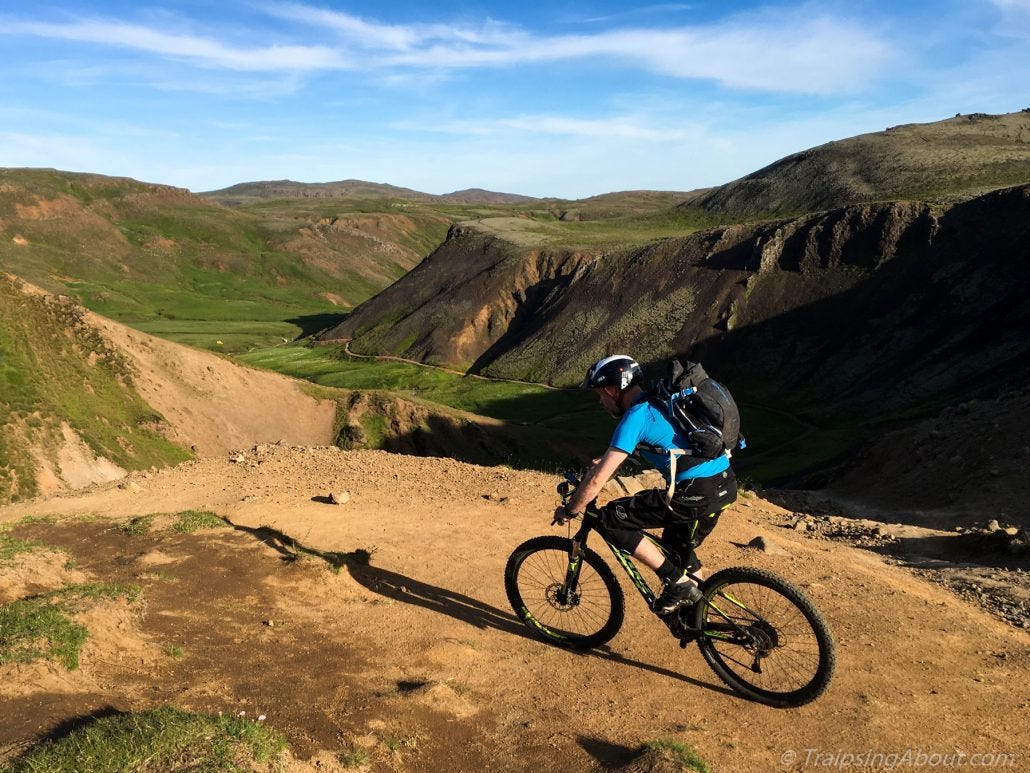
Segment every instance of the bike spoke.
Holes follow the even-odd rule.
[[[755,583],[739,583],[721,588],[711,600],[714,606],[706,611],[706,623],[712,631],[731,629],[728,635],[764,643],[758,650],[755,645],[723,640],[715,636],[710,637],[712,648],[723,664],[745,682],[770,693],[785,693],[802,688],[814,678],[819,667],[821,655],[818,638],[804,614],[792,600],[774,589]],[[760,672],[753,670],[757,655]]]

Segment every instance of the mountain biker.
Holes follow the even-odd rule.
[[[711,460],[686,456],[680,457],[671,502],[663,489],[646,490],[632,496],[614,499],[601,508],[598,529],[604,538],[655,571],[664,586],[652,609],[675,633],[680,607],[697,603],[703,596],[686,572],[697,572],[701,565],[694,550],[716,525],[720,512],[736,500],[736,481],[727,453]],[[689,449],[688,439],[667,419],[662,410],[651,403],[641,384],[644,376],[638,362],[626,355],[610,355],[592,364],[581,387],[595,391],[604,410],[619,420],[606,452],[592,464],[567,505],[557,507],[553,518],[558,524],[581,514],[623,462],[636,451],[669,480],[671,464],[670,449]],[[662,543],[674,547],[667,559],[653,543],[643,537],[643,529],[663,527]]]

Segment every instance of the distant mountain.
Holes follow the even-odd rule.
[[[381,183],[376,183],[350,179],[336,182],[316,183],[305,183],[289,180],[246,182],[237,184],[220,190],[203,192],[198,195],[217,200],[223,203],[232,204],[254,199],[359,198],[392,198],[424,201],[430,199],[431,195],[410,189]]]
[[[928,124],[907,124],[826,144],[788,156],[740,179],[717,188],[685,205],[722,216],[729,222],[828,210],[858,203],[894,200],[957,201],[1000,188],[1030,182],[1030,108],[1019,112],[1000,115],[970,114]]]
[[[494,192],[478,188],[471,188],[434,197],[439,200],[462,204],[494,204],[498,205],[513,204],[526,204],[541,201],[537,198],[515,194]]]
[[[162,319],[181,329],[183,320],[260,321],[286,320],[346,310],[399,278],[444,238],[452,218],[424,208],[402,211],[313,206],[309,200],[283,208],[267,201],[262,210],[230,209],[181,189],[118,178],[41,169],[0,169],[0,267],[52,292],[76,295],[90,308],[112,318],[138,323]],[[224,324],[211,329],[220,334],[230,332]],[[204,335],[213,344],[221,335]]]
[[[389,198],[413,201],[466,204],[514,205],[532,203],[540,200],[532,197],[473,188],[441,195],[435,195],[392,185],[351,179],[342,181],[321,183],[304,183],[288,180],[239,183],[224,189],[198,194],[231,206],[262,199],[325,199],[348,198]]]

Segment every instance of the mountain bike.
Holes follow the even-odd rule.
[[[805,593],[780,576],[765,570],[747,567],[724,568],[703,581],[695,573],[689,575],[699,586],[704,598],[695,605],[679,611],[675,632],[682,649],[695,640],[707,664],[727,685],[748,698],[774,707],[796,707],[813,701],[827,689],[835,667],[835,647],[827,623]],[[572,649],[589,649],[605,644],[617,634],[624,621],[624,593],[610,566],[586,544],[589,534],[596,529],[600,512],[593,501],[582,514],[582,523],[574,537],[538,536],[518,546],[507,561],[504,577],[507,596],[517,616],[535,636],[553,644]],[[653,607],[655,595],[626,552],[605,542],[649,608]],[[580,481],[573,471],[566,471],[557,491],[565,505]],[[645,535],[668,557],[675,549],[645,531]]]

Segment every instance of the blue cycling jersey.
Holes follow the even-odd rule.
[[[628,454],[637,453],[638,446],[645,445],[638,453],[664,476],[668,482],[670,465],[669,448],[685,449],[689,447],[687,437],[669,422],[661,410],[652,405],[645,396],[641,396],[637,402],[626,411],[614,431],[610,446]],[[709,477],[728,469],[730,465],[728,455],[724,454],[717,458],[696,463],[694,457],[684,456],[678,458],[676,480],[680,481],[695,478]],[[655,448],[663,450],[656,453]]]

